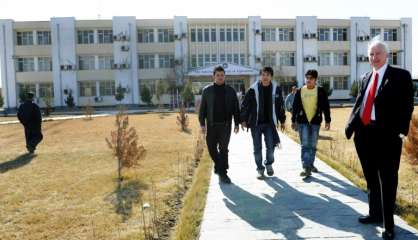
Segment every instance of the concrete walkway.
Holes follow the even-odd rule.
[[[212,174],[209,191],[200,234],[200,240],[220,240],[291,239],[381,239],[382,227],[377,225],[360,225],[357,220],[358,216],[368,212],[367,195],[356,187],[344,177],[318,159],[314,165],[321,171],[305,182],[299,175],[301,169],[299,145],[281,133],[282,149],[275,151],[274,176],[262,181],[256,179],[255,165],[252,153],[252,140],[249,132],[241,132],[231,137],[229,160],[230,166],[229,174],[234,184],[229,185],[219,184],[217,176]],[[398,217],[395,218],[397,239],[418,240],[418,231],[408,225]]]

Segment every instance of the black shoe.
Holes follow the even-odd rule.
[[[271,164],[270,165],[266,165],[267,175],[269,176],[273,176],[274,174],[274,170]]]
[[[317,168],[316,167],[312,165],[311,168],[311,172],[316,173],[318,173],[319,172]]]
[[[383,219],[382,218],[378,218],[367,215],[368,216],[362,216],[358,218],[358,221],[363,224],[369,224],[382,223],[383,221]]]
[[[231,184],[231,179],[226,175],[228,174],[219,174],[219,182],[222,183],[227,184]]]
[[[382,233],[382,238],[386,240],[391,240],[395,238],[395,234],[393,230],[387,230]]]

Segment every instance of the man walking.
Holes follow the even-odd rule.
[[[325,129],[329,131],[331,120],[329,102],[325,89],[316,85],[318,74],[317,70],[308,70],[305,75],[305,85],[296,92],[292,108],[292,127],[295,131],[299,131],[299,136],[301,144],[301,157],[303,169],[300,175],[303,177],[307,177],[311,176],[311,172],[319,172],[314,165],[316,150],[320,127],[322,122],[322,113],[325,117]]]
[[[25,101],[19,107],[17,114],[17,116],[20,122],[24,127],[26,143],[26,147],[29,153],[33,154],[35,151],[38,144],[42,141],[43,137],[41,130],[41,125],[42,119],[40,109],[37,104],[33,103],[34,94],[32,92],[28,92]]]
[[[286,111],[290,112],[291,113],[292,113],[293,103],[295,95],[297,91],[297,90],[296,86],[292,86],[291,91],[287,96],[285,100],[285,105]]]
[[[220,182],[228,184],[232,182],[231,181],[227,174],[228,164],[228,146],[230,141],[232,117],[234,118],[235,127],[233,132],[238,133],[239,129],[239,105],[237,95],[233,88],[225,84],[225,71],[220,65],[213,70],[213,77],[214,83],[208,86],[203,89],[200,109],[199,114],[199,120],[203,135],[206,134],[206,140],[209,153],[214,163],[214,170],[216,174],[218,174]]]
[[[253,142],[254,154],[255,161],[257,168],[257,179],[264,179],[264,171],[267,170],[267,176],[274,176],[274,171],[272,165],[274,161],[274,152],[275,146],[279,144],[280,140],[276,128],[280,120],[281,131],[284,131],[285,127],[285,119],[286,119],[282,94],[281,89],[276,83],[272,82],[273,70],[271,67],[264,67],[260,72],[261,77],[260,81],[255,82],[250,88],[246,94],[241,107],[241,120],[242,128],[246,127],[251,129],[251,133]],[[262,135],[264,135],[266,150],[266,159],[263,166],[262,147]]]
[[[373,70],[365,74],[359,86],[359,93],[346,127],[345,132],[349,140],[354,132],[354,141],[357,153],[360,160],[367,185],[368,192],[369,214],[358,219],[360,223],[366,224],[383,222],[385,230],[381,236],[385,239],[393,239],[395,235],[394,230],[394,213],[398,179],[398,173],[402,148],[402,140],[408,133],[409,125],[413,110],[413,88],[410,72],[388,65],[388,45],[384,42],[375,38],[369,45],[368,49],[369,61]]]

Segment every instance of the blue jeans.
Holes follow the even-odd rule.
[[[266,168],[263,166],[262,157],[262,135],[264,135],[264,137],[266,148],[266,159],[264,163],[265,165],[269,165],[273,164],[274,160],[274,146],[273,131],[275,131],[275,127],[271,124],[261,124],[251,128],[251,133],[253,141],[253,145],[255,161],[257,166],[257,170],[263,170]]]
[[[301,158],[303,166],[303,168],[308,168],[312,167],[315,159],[316,152],[316,148],[318,140],[320,125],[304,124],[299,124],[298,128],[301,145]]]

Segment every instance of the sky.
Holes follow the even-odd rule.
[[[398,0],[394,1],[384,0],[348,0],[344,1],[336,0],[205,0],[119,0],[115,1],[107,0],[69,0],[65,1],[59,0],[0,0],[0,19],[12,19],[16,21],[35,21],[48,20],[52,17],[74,17],[79,20],[92,19],[110,19],[114,16],[134,16],[141,19],[151,19],[172,18],[176,16],[186,16],[190,18],[246,18],[250,16],[260,16],[264,18],[294,18],[298,16],[315,16],[319,18],[348,19],[353,16],[366,16],[372,19],[399,19],[403,17],[412,17],[413,25],[413,62],[412,75],[418,78],[418,1],[408,0]]]

